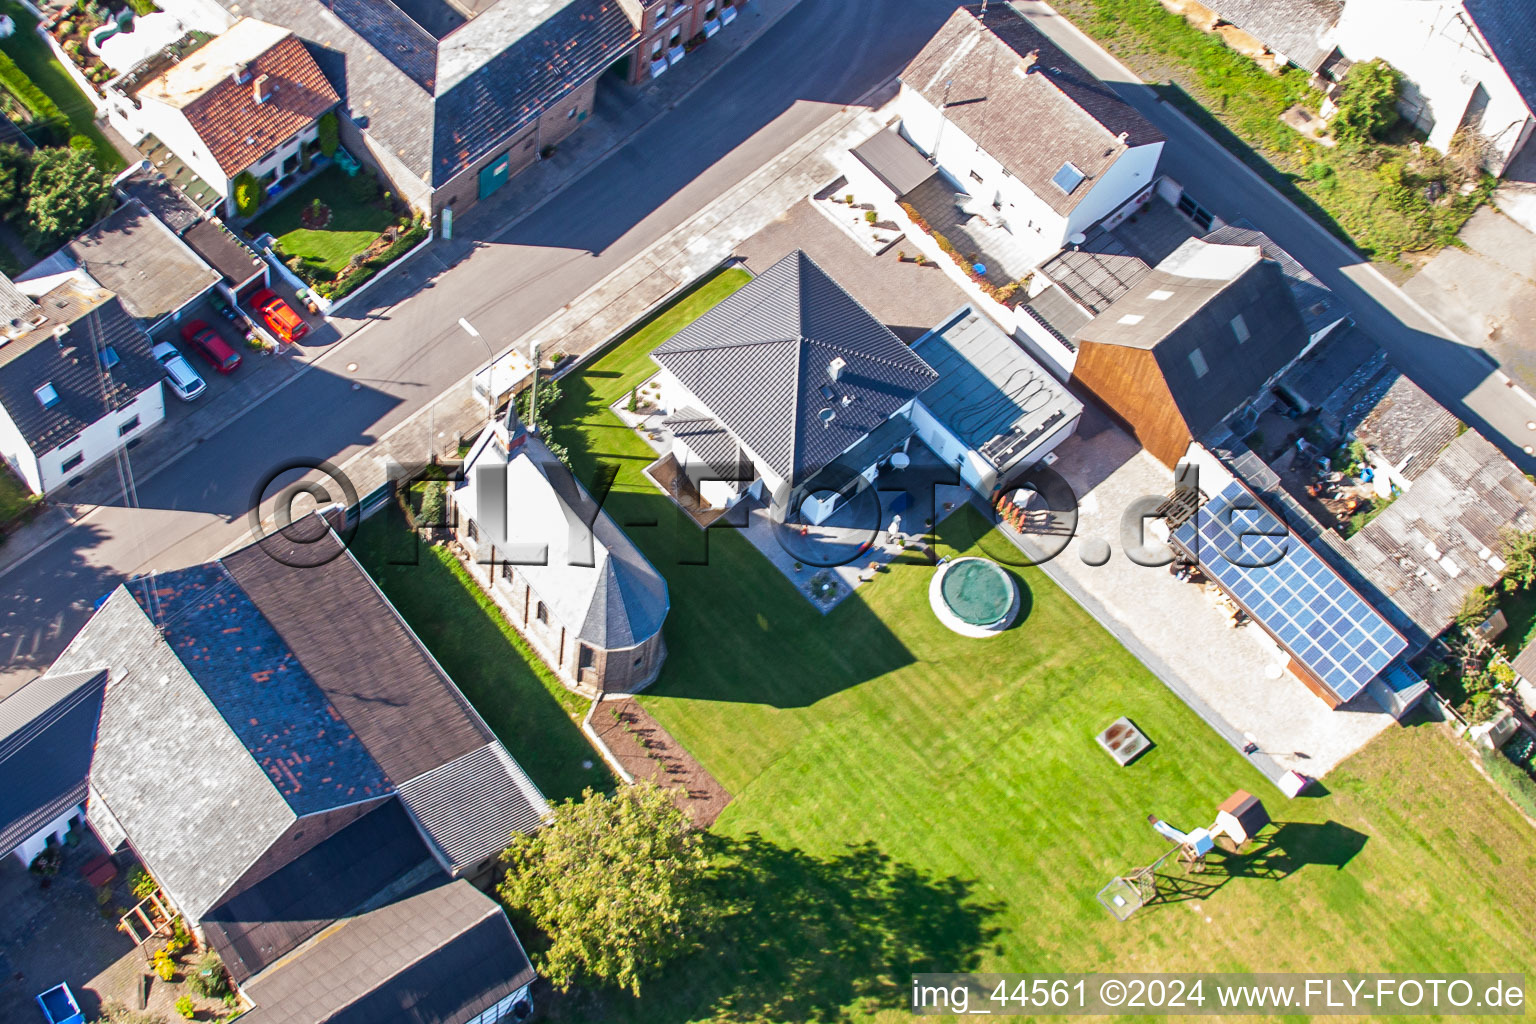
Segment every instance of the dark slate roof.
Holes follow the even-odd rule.
[[[542,441],[528,436],[518,428],[513,440],[499,423],[485,431],[465,465],[474,490],[457,492],[459,502],[473,501],[472,515],[487,541],[502,551],[544,551],[542,558],[518,557],[518,571],[563,624],[585,642],[603,650],[626,649],[644,642],[661,630],[670,607],[666,581]],[[504,486],[507,494],[499,501],[493,496],[482,502],[482,486],[494,490]],[[585,523],[590,531],[590,548],[579,532],[573,540],[573,523]]]
[[[394,787],[389,777],[256,604],[224,565],[215,562],[155,575],[148,586],[131,588],[148,614],[157,615],[166,641],[298,817],[390,794]],[[341,610],[328,607],[326,619]]]
[[[0,857],[6,854],[72,807],[85,803],[88,775],[107,675],[98,670],[44,676],[33,680],[0,702]]]
[[[338,919],[354,914],[399,880],[427,868],[429,878],[441,873],[398,799],[389,800],[236,896],[223,902],[201,920],[206,934],[237,982],[243,983]]]
[[[117,187],[123,198],[137,201],[178,236],[203,218],[204,211],[190,200],[161,173],[151,167],[146,160],[132,173],[118,180]]]
[[[1369,377],[1373,377],[1386,362],[1386,356],[1374,340],[1353,325],[1346,325],[1329,335],[1280,379],[1278,385],[1310,409],[1320,407],[1369,363],[1373,367],[1356,381],[1354,391]],[[1343,430],[1336,421],[1328,424],[1332,429]]]
[[[534,981],[534,971],[507,918],[495,902],[462,880],[431,883],[403,898],[350,919],[251,980],[243,989],[256,1005],[243,1019],[253,1024],[462,1024]]]
[[[1309,71],[1317,71],[1334,47],[1324,41],[1344,8],[1343,0],[1213,0],[1209,5],[1221,18],[1253,36],[1270,49]]]
[[[289,27],[309,43],[314,57],[357,121],[389,152],[423,180],[439,188],[474,161],[501,146],[524,127],[617,61],[635,43],[636,31],[618,0],[567,0],[553,5],[544,18],[531,18],[526,0],[502,0],[439,40],[389,0],[254,0],[240,5],[241,12]]]
[[[1347,309],[1334,293],[1267,235],[1241,219],[1216,229],[1202,237],[1204,242],[1216,244],[1260,247],[1264,257],[1277,263],[1281,268],[1309,334],[1314,334],[1349,316]]]
[[[920,402],[969,447],[978,451],[999,469],[1005,469],[1030,452],[1034,445],[1082,414],[1083,405],[1022,348],[1020,345],[968,305],[914,343],[914,349],[938,372],[939,380],[922,394]]]
[[[722,480],[737,480],[751,477],[750,460],[724,426],[707,414],[695,409],[681,409],[666,418],[662,423],[676,440],[680,441],[711,470],[719,474]]]
[[[1106,85],[1073,60],[1006,3],[992,3],[981,20],[981,5],[973,4],[958,9],[901,74],[901,81],[937,107],[944,107],[945,116],[1057,212],[1064,214],[1076,207],[1119,156],[1129,148],[1163,141],[1163,135]],[[1067,193],[1051,181],[1067,161],[1081,170],[1086,180]],[[1027,73],[1021,61],[1033,52],[1039,56]]]
[[[1506,456],[1473,429],[1458,436],[1414,478],[1410,487],[1345,544],[1352,562],[1373,586],[1382,591],[1426,636],[1434,637],[1452,623],[1467,593],[1476,585],[1492,586],[1499,580],[1503,563],[1497,560],[1505,529],[1528,531],[1536,527],[1536,488]]]
[[[131,200],[63,247],[63,252],[103,287],[115,293],[129,312],[148,329],[205,293],[220,277],[138,201]]]
[[[1464,0],[1464,7],[1531,111],[1536,112],[1536,0]]]
[[[0,402],[33,452],[40,454],[51,450],[106,414],[129,404],[146,389],[158,386],[164,372],[150,354],[151,342],[115,296],[102,289],[89,289],[74,281],[63,283],[39,298],[40,315],[47,317],[21,337],[0,346]],[[34,391],[51,382],[60,400],[45,408]],[[109,345],[120,359],[110,371],[103,372],[98,354]],[[69,330],[56,338],[55,329],[65,324]]]
[[[791,253],[655,349],[652,357],[693,395],[702,409],[723,424],[744,448],[791,485],[807,480],[936,380],[934,371],[801,250]],[[840,380],[832,380],[828,369],[835,358],[845,361]]]
[[[935,166],[894,128],[888,128],[876,134],[849,152],[898,197],[904,195],[937,173]]]
[[[1258,247],[1213,246],[1192,238],[1077,334],[1076,341],[1152,350],[1169,390],[1192,436],[1198,437],[1214,427],[1285,368],[1302,352],[1309,338],[1278,263],[1263,258]],[[1240,343],[1232,320],[1241,314],[1250,337]],[[1197,349],[1208,370],[1198,375],[1191,356]]]

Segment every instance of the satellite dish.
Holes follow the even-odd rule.
[[[1081,232],[1076,232],[1069,236],[1068,240],[1069,244],[1076,245],[1082,245],[1086,240],[1086,235]]]

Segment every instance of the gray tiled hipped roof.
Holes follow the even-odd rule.
[[[919,94],[1058,213],[1067,214],[1092,190],[1092,186],[1128,148],[1164,141],[1160,132],[1105,84],[1069,57],[1006,3],[991,3],[982,19],[978,3],[959,8],[900,75],[902,83]],[[1069,160],[1087,179],[1068,193],[1052,183],[1052,179]],[[1025,57],[1038,54],[1033,67],[1024,70]]]
[[[782,259],[652,351],[653,359],[670,374],[752,454],[791,485],[808,479],[935,381],[938,374],[801,250]],[[832,362],[841,359],[844,366],[837,381],[829,373]]]
[[[1463,0],[1466,10],[1531,111],[1536,112],[1536,0]]]
[[[0,857],[7,854],[41,828],[86,800],[88,771],[107,674],[102,671],[49,674],[33,680],[0,702]]]
[[[253,1024],[461,1024],[532,982],[536,974],[500,906],[463,879],[449,882],[434,881],[398,901],[349,919],[251,980],[243,989],[257,1005],[242,1018]]]
[[[313,56],[352,114],[382,147],[424,181],[438,188],[478,159],[506,144],[515,134],[619,59],[635,43],[636,30],[618,0],[568,0],[550,5],[545,18],[519,17],[524,0],[503,0],[439,40],[388,0],[247,0],[240,12],[291,28],[308,43]]]
[[[38,299],[39,312],[47,318],[24,336],[0,346],[0,402],[34,453],[48,452],[106,414],[129,404],[144,391],[157,385],[164,373],[151,355],[149,338],[112,293],[65,282]],[[51,382],[60,399],[46,408],[33,392]],[[109,345],[119,360],[104,373],[99,353]],[[68,328],[63,334],[56,333],[60,325]]]
[[[1308,71],[1317,71],[1333,48],[1325,43],[1327,36],[1344,8],[1343,0],[1212,0],[1208,5],[1221,18],[1253,36],[1266,46]]]

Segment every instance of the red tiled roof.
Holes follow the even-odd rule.
[[[182,111],[223,171],[232,176],[246,169],[337,104],[340,99],[300,40],[290,33],[251,62],[251,81],[239,85],[230,75],[185,106]],[[270,95],[263,103],[256,103],[254,81],[265,74]]]

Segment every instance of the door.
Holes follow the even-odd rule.
[[[501,187],[510,179],[510,152],[500,156],[479,173],[479,198],[484,199]]]

